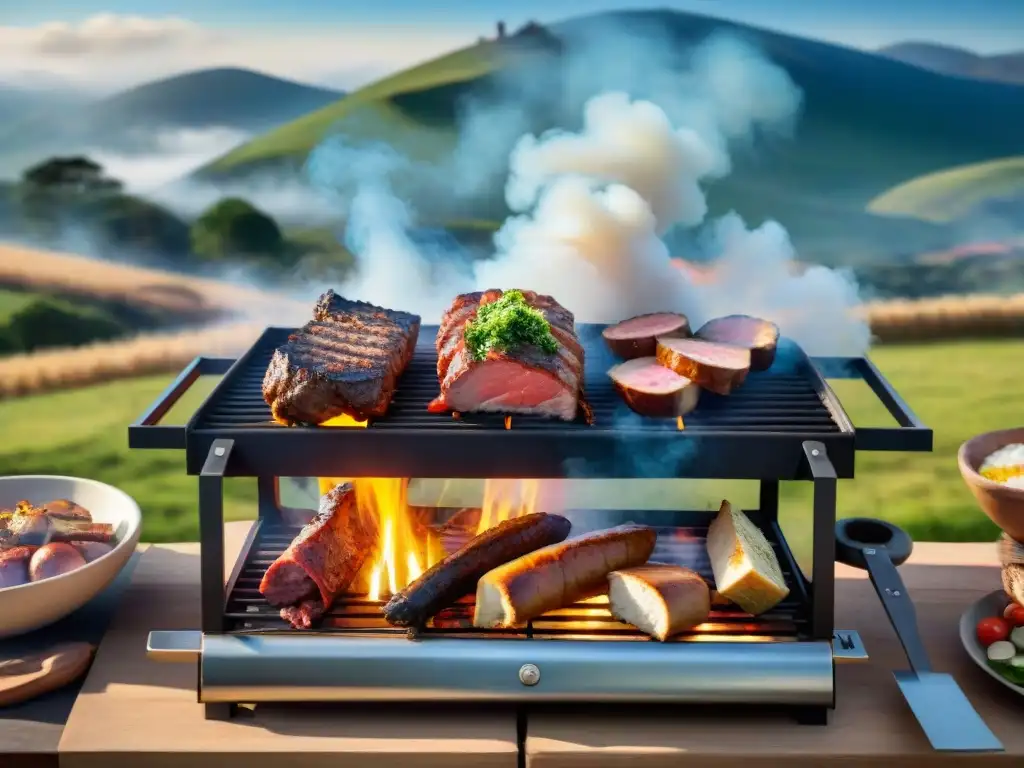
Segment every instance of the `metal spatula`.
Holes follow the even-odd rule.
[[[910,663],[911,670],[894,672],[895,679],[906,701],[935,750],[967,752],[1002,751],[1003,746],[978,715],[952,676],[948,674],[933,672],[917,626],[915,610],[896,568],[908,558],[912,549],[910,537],[902,530],[884,521],[867,518],[852,518],[840,521],[836,527],[836,558],[842,563],[866,570]]]

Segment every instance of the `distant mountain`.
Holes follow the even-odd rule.
[[[46,110],[71,106],[79,106],[88,100],[84,97],[71,92],[48,89],[36,89],[0,82],[0,125],[8,124],[12,121],[23,120],[26,116]]]
[[[146,152],[156,130],[220,128],[258,134],[344,97],[342,92],[303,84],[243,69],[220,68],[195,71],[144,84],[71,110],[61,107],[43,111],[37,109],[17,120],[9,112],[0,129],[0,163],[13,156],[37,158],[50,153],[69,153],[94,148],[130,152]],[[0,90],[0,110],[4,102]],[[20,103],[12,99],[13,109]]]
[[[1024,51],[988,56],[984,56],[965,49],[926,42],[905,42],[881,48],[878,53],[893,59],[942,74],[977,79],[1019,84],[1024,84]]]

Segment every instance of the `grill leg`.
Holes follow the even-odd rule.
[[[794,711],[794,717],[798,724],[803,725],[816,725],[823,726],[828,724],[828,720],[830,709],[826,707],[821,707],[807,706],[805,707],[797,707]]]
[[[813,498],[813,556],[811,590],[811,633],[813,639],[831,641],[834,628],[836,490],[836,473],[823,444],[819,442],[809,441],[802,444],[814,483]]]
[[[238,705],[231,703],[204,703],[205,713],[205,719],[223,721],[231,720],[237,713]]]
[[[225,630],[224,549],[223,482],[233,447],[233,439],[218,439],[213,441],[199,478],[199,512],[201,553],[201,594],[202,630],[208,633],[221,633]]]

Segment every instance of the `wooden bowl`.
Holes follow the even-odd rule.
[[[978,470],[986,458],[997,450],[1011,444],[1024,442],[1024,427],[990,432],[979,435],[965,442],[959,449],[958,462],[961,475],[986,515],[1009,536],[1019,542],[1024,542],[1024,489],[1010,487],[990,480],[980,475]]]

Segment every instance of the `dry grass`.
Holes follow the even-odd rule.
[[[945,297],[913,301],[892,301],[869,304],[864,309],[875,337],[882,343],[893,343],[915,341],[937,341],[968,338],[1024,337],[1024,293],[1011,296],[983,295]]]
[[[97,344],[70,349],[56,349],[0,358],[0,399],[83,387],[110,381],[179,371],[197,355],[220,356],[235,356],[253,343],[265,326],[249,323],[232,323],[201,330],[172,334],[145,334],[131,339]]]
[[[183,314],[206,315],[242,312],[278,299],[263,291],[242,287],[221,281],[188,276],[147,268],[87,258],[77,255],[39,250],[11,244],[0,243],[0,285],[32,291],[45,291],[104,300]]]

